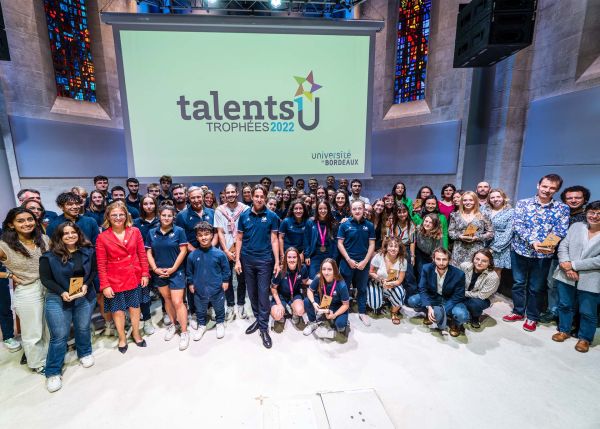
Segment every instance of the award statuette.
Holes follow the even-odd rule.
[[[463,234],[464,235],[473,237],[477,231],[478,227],[471,223],[470,223],[465,230]]]
[[[69,290],[69,294],[70,298],[75,299],[73,298],[78,298],[84,295],[83,284],[83,277],[72,277],[71,279],[70,277]]]
[[[415,199],[413,203],[413,210],[419,210],[421,208],[423,201],[420,199]]]
[[[544,240],[540,245],[540,247],[551,249],[555,248],[559,243],[561,239],[558,236],[551,232],[551,233],[548,234]]]

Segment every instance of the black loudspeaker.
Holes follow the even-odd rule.
[[[10,55],[8,43],[3,16],[2,8],[0,3],[0,60],[10,61]]]
[[[454,57],[454,67],[484,67],[492,65],[530,45],[533,39],[533,34],[536,15],[537,0],[474,0],[467,4],[460,5],[457,20],[457,26]]]

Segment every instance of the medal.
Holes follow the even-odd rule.
[[[321,253],[325,253],[326,252],[326,248],[325,243],[327,229],[325,225],[325,227],[323,227],[323,231],[321,231],[320,224],[317,220],[317,227],[321,244],[320,248],[319,249]]]

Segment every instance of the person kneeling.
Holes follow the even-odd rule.
[[[212,225],[205,221],[201,221],[195,227],[196,237],[199,243],[200,247],[192,252],[188,257],[186,268],[187,280],[190,291],[193,295],[196,309],[198,328],[193,334],[193,341],[200,341],[206,329],[206,319],[208,304],[211,303],[216,313],[216,334],[219,339],[224,337],[225,333],[224,321],[225,317],[225,292],[229,286],[228,281],[231,274],[227,257],[223,251],[212,246],[212,242],[214,234]]]
[[[489,308],[491,304],[489,298],[498,290],[500,279],[494,270],[493,255],[489,249],[481,249],[474,254],[471,262],[465,262],[460,265],[461,270],[465,273],[465,282],[466,288],[464,304],[470,313],[470,323],[472,327],[476,329],[480,328],[480,318],[484,309]]]
[[[299,266],[300,255],[297,249],[293,247],[289,247],[285,252],[282,269],[278,275],[273,277],[271,283],[272,302],[271,311],[271,316],[273,320],[278,322],[285,321],[286,310],[291,313],[293,325],[297,325],[300,319],[305,314],[302,292],[302,285],[308,283],[308,270],[306,266]]]
[[[463,324],[469,319],[469,313],[463,302],[465,298],[465,274],[458,268],[449,265],[450,253],[442,247],[438,247],[433,252],[433,263],[424,265],[419,282],[419,293],[409,298],[408,305],[417,311],[427,313],[423,324],[428,325],[435,323],[438,329],[442,330],[446,328],[448,313],[452,316],[453,320],[449,325],[449,334],[455,338],[464,332]]]
[[[350,299],[348,288],[341,275],[335,261],[331,258],[327,258],[322,262],[319,275],[313,280],[307,292],[307,297],[304,301],[304,305],[309,321],[303,332],[304,335],[310,335],[313,331],[317,330],[316,335],[321,338],[326,338],[333,339],[335,336],[335,331],[328,326],[328,323],[319,327],[317,323],[317,315],[323,315],[327,321],[333,321],[337,332],[346,333],[348,322],[349,299]]]

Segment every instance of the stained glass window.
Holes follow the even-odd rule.
[[[45,11],[55,75],[58,96],[87,101],[96,102],[96,90],[95,73],[90,44],[90,36],[88,26],[87,8],[84,0],[44,0]]]
[[[430,29],[430,16],[431,0],[400,0],[397,33],[396,69],[395,70],[394,100],[395,104],[418,100],[423,100],[425,96],[426,69],[428,56],[428,44]]]

